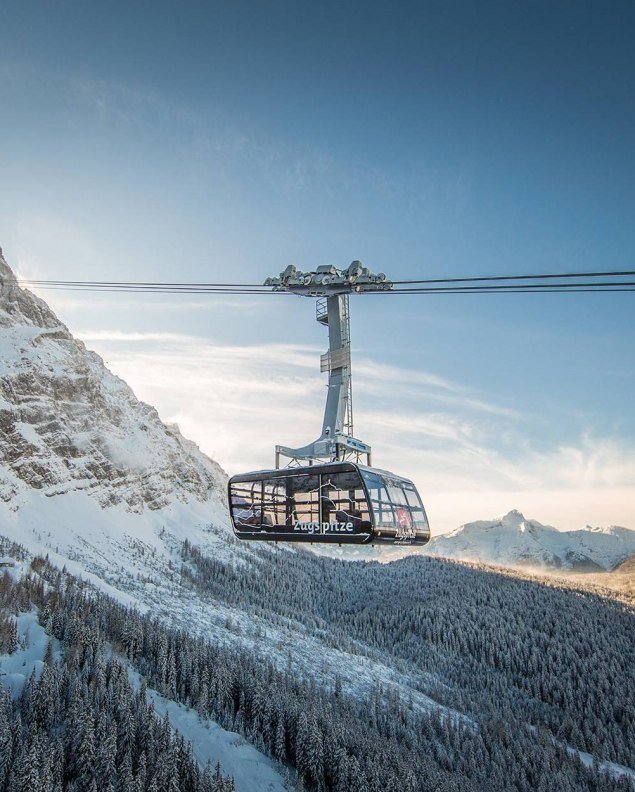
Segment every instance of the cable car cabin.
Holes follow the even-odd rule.
[[[410,481],[387,472],[348,462],[334,462],[306,467],[262,471],[233,476],[228,485],[230,511],[235,534],[239,539],[256,540],[358,544],[382,543],[420,545],[427,543],[430,537],[430,530],[425,510],[414,484]]]

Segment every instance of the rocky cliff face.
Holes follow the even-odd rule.
[[[101,358],[77,341],[43,301],[19,286],[0,249],[0,501],[18,511],[22,493],[35,489],[52,498],[63,494],[82,491],[104,508],[118,504],[130,512],[155,511],[175,502],[223,500],[225,476],[221,468],[180,435],[178,428],[162,423],[155,409],[137,400],[130,387],[106,368]]]

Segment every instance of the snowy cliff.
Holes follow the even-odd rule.
[[[49,544],[63,555],[80,552],[84,546],[101,544],[103,554],[112,557],[113,547],[125,553],[125,542],[137,539],[155,546],[157,533],[172,526],[178,537],[189,535],[190,529],[214,524],[218,533],[228,532],[224,492],[226,477],[219,465],[204,456],[194,444],[182,437],[177,427],[163,424],[155,409],[137,400],[130,387],[106,368],[101,358],[75,339],[46,303],[18,285],[0,250],[0,532],[41,551]],[[51,537],[48,543],[41,538],[45,532]]]
[[[0,498],[20,507],[20,493],[24,487],[41,490],[47,497],[81,490],[104,506],[123,503],[129,511],[156,510],[175,500],[185,502],[193,498],[201,502],[220,493],[224,476],[219,466],[200,454],[194,454],[176,428],[164,425],[153,408],[138,401],[129,386],[106,369],[101,358],[77,341],[43,301],[19,287],[0,252],[0,477]]]

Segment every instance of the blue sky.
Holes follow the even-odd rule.
[[[627,2],[249,3],[52,3],[24,1],[4,4],[0,14],[0,242],[10,263],[24,275],[59,278],[259,281],[293,263],[305,269],[327,263],[345,266],[354,258],[395,278],[633,268],[635,97],[635,7]],[[442,530],[515,507],[567,529],[587,522],[635,525],[634,296],[606,295],[359,297],[352,306],[357,435],[374,444],[376,463],[414,477],[427,497],[433,523]],[[319,430],[323,382],[311,361],[326,344],[308,299],[119,299],[48,292],[44,295],[68,324],[167,419],[174,420],[231,471],[269,464],[274,443],[308,442]]]

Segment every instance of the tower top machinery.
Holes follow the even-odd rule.
[[[333,266],[320,266],[315,271],[303,272],[290,265],[277,277],[267,278],[264,285],[272,287],[274,291],[283,291],[316,298],[316,320],[328,328],[329,348],[320,358],[320,370],[329,374],[328,387],[321,434],[315,441],[299,448],[277,445],[275,452],[275,467],[280,468],[281,458],[289,459],[289,465],[308,465],[330,461],[364,461],[370,467],[372,458],[371,446],[354,437],[352,385],[349,295],[353,293],[384,291],[392,289],[393,284],[383,273],[373,274],[358,261],[353,261],[348,268],[340,270]]]

